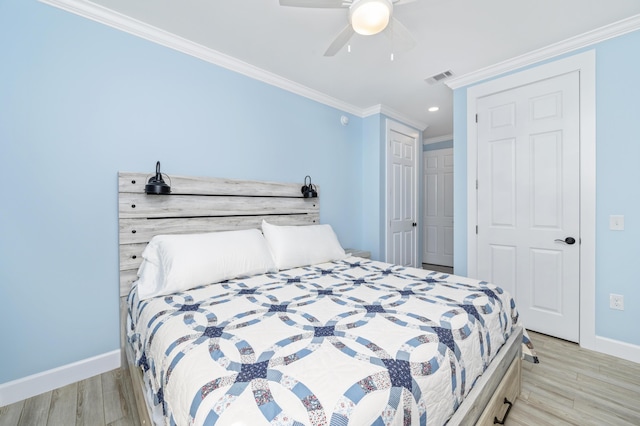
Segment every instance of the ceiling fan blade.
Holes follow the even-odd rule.
[[[383,32],[389,37],[392,43],[393,50],[400,52],[401,51],[407,51],[416,46],[416,42],[410,31],[400,22],[396,19],[392,18],[389,23],[388,27]]]
[[[298,7],[315,8],[338,8],[349,7],[352,1],[348,0],[279,0],[279,4],[282,6]]]
[[[341,31],[328,48],[324,54],[324,56],[334,56],[350,39],[355,32],[350,24]]]
[[[394,1],[393,2],[394,6],[398,6],[402,5],[416,1],[417,0],[396,0]]]

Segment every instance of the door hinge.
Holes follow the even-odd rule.
[[[476,186],[475,184],[476,187],[476,191],[478,188],[478,180],[476,180]]]
[[[475,122],[478,123],[478,114],[475,114]]]
[[[476,227],[476,235],[478,235],[478,225],[476,225],[475,229]]]

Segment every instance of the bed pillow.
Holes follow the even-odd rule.
[[[281,270],[338,260],[346,257],[345,251],[341,246],[335,233],[330,225],[286,226],[272,225],[263,220],[262,229],[265,237],[274,259],[276,267]]]
[[[165,295],[187,290],[201,285],[218,282],[239,277],[277,271],[266,240],[258,229],[230,231],[199,234],[159,235],[152,238],[143,252],[143,262],[139,270],[138,295],[141,300],[160,295]]]

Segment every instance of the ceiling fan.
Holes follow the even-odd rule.
[[[337,36],[325,52],[323,56],[333,56],[348,43],[355,32],[362,35],[373,35],[382,32],[390,38],[393,44],[394,50],[408,50],[416,44],[410,32],[405,26],[392,16],[394,6],[408,3],[415,0],[279,0],[281,6],[303,7],[310,8],[348,8],[348,24]]]

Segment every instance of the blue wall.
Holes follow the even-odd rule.
[[[363,245],[370,251],[373,259],[384,260],[385,247],[384,230],[384,220],[385,216],[383,195],[384,197],[385,179],[384,172],[385,168],[384,145],[384,121],[380,115],[368,117],[363,120],[363,133],[361,165],[363,171],[360,192],[362,199],[362,211],[361,220],[365,229],[371,230],[363,234]]]
[[[308,173],[321,188],[321,222],[333,224],[343,246],[362,248],[378,254],[381,242],[379,216],[380,163],[379,116],[365,120],[351,115],[348,127],[339,124],[343,112],[35,1],[0,0],[0,171],[2,178],[2,201],[0,205],[0,295],[4,304],[0,312],[0,384],[118,349],[119,345],[117,186],[117,171],[152,171],[159,159],[166,174],[227,177],[302,183]],[[364,177],[378,186],[362,185]]]
[[[596,51],[596,108],[597,114],[596,129],[596,203],[596,335],[640,346],[640,333],[637,326],[640,322],[640,289],[637,264],[640,251],[640,199],[637,195],[640,178],[640,128],[637,123],[640,113],[640,30],[590,47]],[[466,159],[467,142],[466,114],[467,88],[454,90],[454,104],[455,224],[455,273],[466,274],[467,255],[466,230],[467,217],[466,182]],[[625,231],[609,231],[609,217],[612,213],[625,215]],[[609,308],[609,293],[623,294],[625,298],[625,311],[614,311]]]

